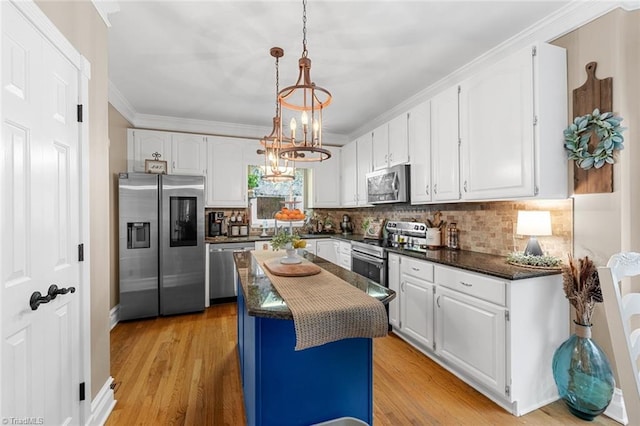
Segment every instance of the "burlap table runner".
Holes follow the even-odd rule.
[[[347,338],[362,337],[366,338],[383,337],[387,335],[388,321],[384,305],[378,300],[323,269],[319,274],[303,277],[285,277],[274,275],[264,266],[264,262],[271,259],[283,257],[283,252],[263,251],[251,252],[291,311],[293,316],[296,335],[296,343],[295,350],[300,350]],[[303,258],[302,262],[309,262]]]

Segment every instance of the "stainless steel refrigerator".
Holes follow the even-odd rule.
[[[204,233],[204,176],[163,175],[136,173],[119,173],[119,258],[120,288],[119,319],[124,320],[201,311],[205,308],[205,256]]]

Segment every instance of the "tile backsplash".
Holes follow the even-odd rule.
[[[364,234],[362,225],[366,218],[375,218],[395,220],[424,222],[428,219],[433,219],[433,214],[439,210],[442,214],[442,219],[448,223],[455,222],[459,231],[460,249],[504,256],[514,251],[523,251],[529,237],[515,235],[518,210],[547,210],[551,212],[552,236],[537,238],[545,253],[565,259],[568,253],[572,253],[573,229],[573,199],[560,200],[527,201],[507,201],[441,204],[435,205],[414,205],[402,204],[350,209],[317,209],[313,211],[323,218],[330,216],[336,225],[341,221],[343,213],[349,215],[354,227],[354,234]]]
[[[514,251],[523,251],[529,237],[515,235],[518,210],[547,210],[551,212],[552,236],[537,238],[545,254],[566,258],[567,254],[573,252],[573,199],[561,200],[473,202],[426,205],[394,204],[363,208],[343,209],[319,209],[307,210],[308,215],[314,213],[323,219],[329,217],[338,228],[344,214],[350,215],[355,234],[364,234],[362,225],[367,218],[425,222],[428,219],[433,219],[433,214],[437,211],[441,212],[443,220],[448,223],[456,222],[459,233],[460,249],[505,256]],[[214,211],[224,211],[227,216],[239,209],[211,209],[207,208],[205,212]],[[251,229],[250,234],[259,234],[261,229]],[[245,216],[249,210],[241,210]]]

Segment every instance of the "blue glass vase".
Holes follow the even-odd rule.
[[[611,401],[615,387],[615,382],[609,361],[605,354],[591,338],[591,326],[575,323],[575,332],[555,351],[553,359],[553,375],[558,389],[559,395],[566,403],[571,413],[580,418],[589,421],[604,412]]]

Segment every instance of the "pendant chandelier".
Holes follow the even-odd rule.
[[[278,96],[280,115],[280,127],[287,113],[287,120],[291,117],[289,122],[290,130],[290,145],[282,147],[279,152],[280,158],[304,162],[322,161],[331,157],[331,152],[322,147],[322,117],[323,109],[331,103],[332,96],[328,90],[315,85],[310,76],[311,61],[308,57],[306,34],[306,0],[303,0],[303,46],[302,55],[299,61],[299,74],[296,83],[279,91]],[[300,125],[296,119],[298,113]]]
[[[280,113],[280,106],[278,101],[279,81],[279,60],[284,54],[284,50],[278,47],[272,47],[269,53],[276,59],[276,114],[273,118],[273,126],[270,134],[264,137],[260,142],[264,149],[257,152],[265,155],[264,166],[265,173],[261,179],[276,182],[289,181],[295,179],[295,162],[287,158],[280,158],[280,150],[290,145],[290,140],[283,141],[281,120]]]

